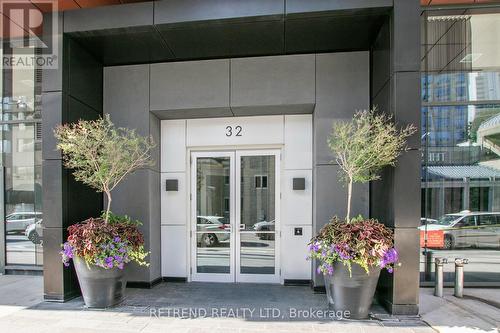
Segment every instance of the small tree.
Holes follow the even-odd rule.
[[[356,112],[352,120],[348,122],[337,122],[333,124],[332,132],[328,140],[329,147],[335,155],[335,159],[340,167],[340,178],[347,183],[347,210],[346,221],[350,222],[350,217],[353,182],[363,183],[380,179],[379,173],[383,167],[388,165],[395,166],[397,157],[403,152],[407,150],[406,143],[406,138],[415,133],[416,129],[413,125],[409,125],[402,129],[398,130],[392,120],[392,116],[377,113],[375,109]]]
[[[105,223],[108,222],[112,199],[111,192],[125,177],[138,169],[152,164],[150,151],[154,146],[153,138],[140,136],[133,130],[122,128],[116,128],[110,119],[109,114],[104,117],[91,121],[80,120],[76,123],[57,126],[54,132],[59,142],[56,147],[61,150],[63,154],[64,165],[68,168],[73,169],[73,174],[76,180],[80,181],[100,192],[104,192],[107,197],[107,206],[105,214]]]

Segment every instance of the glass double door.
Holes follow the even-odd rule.
[[[232,282],[264,282],[268,283],[279,282],[279,258],[278,254],[279,230],[279,168],[280,154],[279,150],[251,151],[193,152],[191,156],[191,254],[191,277],[193,281]]]

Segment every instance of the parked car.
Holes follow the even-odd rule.
[[[217,246],[220,242],[224,241],[229,240],[230,236],[230,225],[225,217],[211,216],[197,216],[197,242],[200,246],[207,247]]]
[[[37,245],[42,244],[43,240],[43,235],[42,220],[38,220],[38,221],[32,224],[31,224],[26,228],[25,233],[26,237],[33,243]]]
[[[433,223],[418,227],[422,231],[443,230],[444,234],[444,249],[449,249],[465,247],[487,247],[500,248],[500,212],[477,212],[463,211],[459,213],[446,214]]]
[[[28,226],[34,223],[42,217],[42,212],[15,212],[6,216],[6,233],[24,233]]]
[[[253,229],[256,231],[275,231],[275,220],[271,220],[273,221],[264,221],[258,222],[253,225]],[[275,238],[275,234],[273,233],[256,233],[256,236],[260,238],[258,239],[265,240],[274,240]]]

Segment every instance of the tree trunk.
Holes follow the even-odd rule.
[[[349,222],[350,218],[351,205],[352,191],[353,182],[352,179],[349,179],[348,184],[348,190],[347,205],[347,209],[346,222]]]
[[[109,215],[112,199],[111,200],[111,195],[110,191],[105,191],[105,192],[107,196],[107,206],[105,216],[105,223],[108,223]]]

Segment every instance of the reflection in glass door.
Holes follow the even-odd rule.
[[[240,151],[234,152],[192,153],[191,202],[192,239],[191,276],[193,281],[236,282],[279,282],[278,246],[279,196],[279,151]]]
[[[233,214],[232,206],[234,201],[232,197],[234,180],[234,154],[229,152],[222,153],[193,153],[192,158],[192,219],[193,225],[191,236],[193,240],[192,263],[192,280],[199,281],[230,282],[234,281],[233,256],[232,250],[233,236],[231,229]]]
[[[238,151],[236,155],[236,223],[238,227],[236,234],[236,282],[279,282],[279,266],[277,262],[277,253],[279,237],[276,237],[279,218],[278,214],[279,194],[279,151]]]

